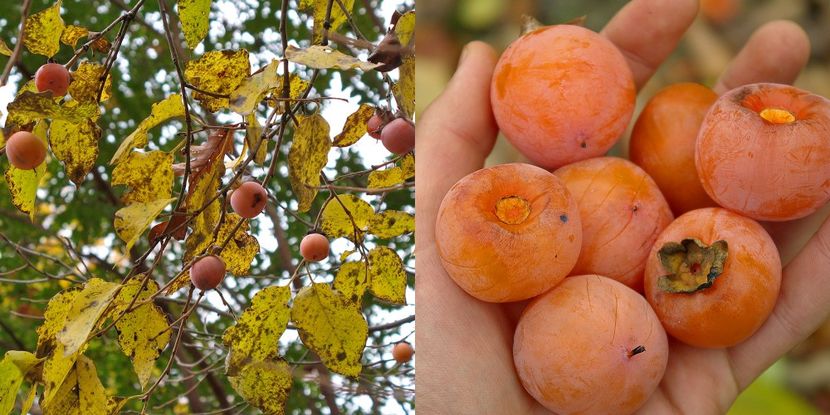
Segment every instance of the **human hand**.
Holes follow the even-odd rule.
[[[489,86],[497,55],[486,45],[476,41],[464,48],[457,72],[442,95],[422,114],[417,131],[417,250],[418,356],[417,397],[419,409],[430,414],[516,414],[549,413],[520,386],[512,361],[513,331],[523,304],[496,304],[481,302],[466,294],[451,280],[442,267],[434,241],[435,222],[439,206],[447,190],[463,176],[483,167],[484,160],[492,149],[497,131],[490,106]],[[815,289],[830,284],[830,224],[826,223],[785,269],[779,300],[769,320],[748,340],[730,349],[699,349],[671,340],[668,366],[662,383],[640,412],[644,413],[724,414],[741,391],[783,354],[815,330],[830,312],[830,291]],[[670,53],[697,14],[697,1],[633,0],[612,19],[602,33],[621,49],[633,73],[637,87],[641,87]],[[790,84],[807,61],[809,41],[801,29],[789,22],[770,22],[756,31],[714,87],[719,94],[740,85],[762,81]]]

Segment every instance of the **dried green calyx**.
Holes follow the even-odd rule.
[[[717,241],[708,246],[697,239],[684,239],[680,243],[668,242],[657,252],[663,267],[670,273],[658,278],[658,288],[664,291],[674,293],[693,293],[710,287],[714,281],[722,272],[727,258],[728,246],[727,242],[723,240]]]

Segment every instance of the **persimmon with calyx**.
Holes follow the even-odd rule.
[[[261,213],[265,207],[268,199],[266,190],[258,183],[254,181],[248,181],[240,185],[237,189],[233,191],[230,197],[230,203],[235,213],[244,218],[252,219]]]
[[[650,99],[643,109],[632,130],[629,151],[630,160],[638,165],[654,179],[676,216],[688,211],[700,208],[716,206],[701,185],[695,165],[695,144],[702,121],[711,106],[718,98],[714,91],[702,85],[694,83],[679,83],[665,87]]]
[[[46,148],[42,140],[32,133],[27,131],[18,131],[10,136],[7,141],[5,147],[6,156],[11,164],[18,169],[27,170],[33,169],[40,165],[45,160],[46,154]]]
[[[220,284],[226,273],[226,266],[223,260],[217,256],[213,255],[209,255],[198,259],[193,264],[190,270],[190,277],[192,282],[195,287],[201,290],[209,290],[215,288]]]
[[[781,284],[782,267],[778,251],[773,241],[761,225],[753,220],[722,208],[706,208],[689,212],[679,217],[662,232],[652,248],[645,272],[645,295],[668,333],[679,340],[692,346],[708,348],[721,348],[735,346],[752,335],[766,320],[774,308]]]
[[[64,96],[67,92],[71,79],[69,71],[62,65],[55,63],[48,63],[41,66],[37,71],[34,78],[36,87],[39,92],[51,91],[55,97]]]
[[[408,121],[402,118],[397,118],[384,126],[381,135],[381,140],[385,148],[394,154],[402,154],[411,151],[415,145],[415,127]]]
[[[703,188],[711,198],[721,206],[757,220],[772,221],[787,221],[807,216],[830,201],[830,142],[828,136],[830,129],[830,101],[822,97],[788,85],[763,83],[742,86],[729,91],[718,99],[704,118],[696,144],[696,166]]]
[[[507,302],[527,299],[543,293],[557,284],[570,272],[576,262],[582,242],[582,229],[577,204],[560,179],[543,169],[528,164],[514,163],[494,166],[471,173],[460,180],[446,194],[440,206],[435,227],[435,241],[444,268],[457,285],[474,297],[488,302]]]
[[[409,362],[414,354],[414,350],[412,346],[408,343],[404,342],[396,343],[392,351],[393,357],[397,363],[402,364]]]
[[[583,237],[579,258],[572,271],[573,274],[598,274],[617,280],[638,291],[642,291],[642,278],[648,253],[654,241],[662,230],[673,220],[672,212],[656,184],[644,171],[629,161],[613,157],[601,157],[581,161],[562,167],[554,172],[565,184],[579,206]]]
[[[495,68],[490,93],[493,112],[499,128],[511,143],[535,164],[550,169],[606,153],[626,129],[634,109],[636,90],[632,73],[622,53],[606,38],[586,28],[572,25],[557,25],[538,28],[523,35],[509,46],[501,56]]]
[[[373,114],[367,122],[366,127],[367,125],[367,133],[372,137],[379,140],[381,139],[381,135],[383,124],[383,118],[377,114]]]
[[[517,374],[523,386],[538,402],[556,414],[631,414],[643,405],[656,389],[664,375],[668,358],[668,342],[666,334],[653,310],[642,296],[619,282],[596,275],[583,275],[566,278],[561,284],[530,302],[521,315],[514,335],[513,356]]]
[[[329,254],[329,240],[323,235],[319,233],[310,233],[301,240],[300,249],[301,254],[306,261],[313,262],[318,262],[327,258]]]

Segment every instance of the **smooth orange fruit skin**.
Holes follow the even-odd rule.
[[[642,291],[642,278],[648,253],[654,241],[662,230],[673,220],[672,212],[656,184],[643,170],[627,160],[611,157],[601,157],[582,161],[565,166],[554,172],[565,184],[579,206],[583,235],[582,246],[579,258],[571,273],[576,275],[583,274],[600,274],[616,280],[638,291]]]
[[[67,93],[71,78],[68,70],[62,65],[55,63],[48,63],[41,66],[35,74],[35,83],[36,87],[39,92],[52,91],[54,97],[64,96]]]
[[[689,212],[679,217],[663,231],[652,248],[645,272],[645,294],[667,332],[678,340],[693,346],[707,348],[722,348],[737,345],[757,331],[773,310],[780,290],[782,267],[779,254],[771,238],[761,225],[753,220],[722,208],[706,208]],[[725,240],[729,247],[722,274],[715,278],[712,286],[693,293],[668,293],[658,288],[657,279],[668,273],[659,260],[657,253],[666,242],[678,242],[688,238],[697,238],[708,246],[719,240]]]
[[[328,258],[330,245],[328,238],[320,233],[310,233],[301,240],[300,247],[300,253],[306,261],[313,262],[318,262]]]
[[[209,255],[199,259],[193,264],[190,270],[190,278],[195,287],[201,290],[209,290],[215,288],[220,284],[224,277],[226,272],[226,266],[223,260],[217,256],[213,255]]]
[[[665,87],[652,97],[643,109],[632,130],[629,151],[629,159],[648,173],[656,182],[675,215],[680,215],[688,211],[700,208],[717,206],[707,194],[700,183],[695,164],[695,144],[702,121],[711,106],[719,97],[710,89],[697,83],[679,83]]]
[[[10,163],[18,169],[27,170],[33,169],[40,165],[45,160],[46,154],[46,148],[42,140],[29,131],[18,131],[10,136],[5,144],[6,155]]]
[[[642,296],[619,282],[596,275],[582,275],[568,278],[555,288],[533,300],[521,315],[514,337],[513,354],[515,367],[523,386],[537,401],[556,414],[631,414],[643,405],[659,384],[665,372],[668,356],[668,343],[666,334],[654,312]],[[632,355],[632,351],[639,346],[645,347],[643,352]]]
[[[267,192],[258,182],[253,181],[249,181],[241,184],[230,196],[230,204],[235,213],[244,218],[250,219],[259,215],[263,210],[268,201]]]
[[[551,169],[577,161],[601,155],[609,150],[625,130],[634,109],[636,90],[631,71],[620,51],[609,41],[600,35],[582,27],[570,25],[557,25],[540,28],[524,35],[510,45],[499,58],[492,80],[491,103],[498,126],[511,143],[535,164]]]
[[[788,85],[763,83],[742,86],[726,93],[715,102],[703,121],[696,145],[696,167],[703,187],[709,196],[721,206],[758,220],[771,221],[784,221],[805,217],[830,201],[830,103],[827,99]],[[787,110],[795,116],[795,121],[790,123],[772,123],[761,117],[759,113],[768,108]]]
[[[436,243],[443,266],[449,275],[461,288],[474,297],[488,302],[507,302],[527,299],[543,293],[561,281],[571,270],[576,262],[582,241],[582,228],[576,203],[561,181],[548,171],[528,164],[514,163],[494,166],[477,171],[463,178],[448,191],[441,204],[436,222]],[[502,199],[523,200],[528,203],[499,203]]]
[[[398,364],[403,364],[409,362],[414,354],[414,349],[410,344],[405,342],[395,344],[392,351],[393,357]]]

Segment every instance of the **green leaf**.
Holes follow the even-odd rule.
[[[278,358],[278,342],[286,328],[289,317],[289,302],[291,295],[289,286],[271,286],[263,289],[254,296],[250,307],[245,310],[234,325],[226,330],[222,338],[223,342],[229,349],[229,355],[226,361],[226,370],[229,376],[235,376],[248,364],[252,361],[264,361]]]
[[[298,124],[294,133],[292,144],[288,157],[289,176],[292,189],[298,200],[298,212],[305,212],[309,210],[317,193],[316,187],[320,185],[320,173],[327,163],[329,150],[331,149],[331,141],[329,135],[329,124],[321,115],[315,114],[310,116],[297,116]]]

